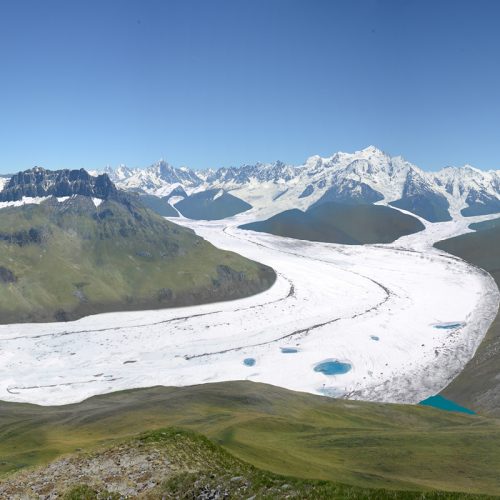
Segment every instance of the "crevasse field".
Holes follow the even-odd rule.
[[[111,313],[92,316],[70,323],[0,325],[0,399],[49,405],[77,402],[93,395],[122,389],[160,385],[175,386],[244,379],[268,383],[296,390],[331,396],[380,401],[414,403],[436,393],[457,375],[476,350],[496,314],[499,302],[499,292],[492,278],[481,270],[432,247],[433,242],[466,232],[469,224],[489,217],[457,218],[451,222],[428,224],[425,231],[401,239],[390,245],[349,246],[301,241],[241,230],[237,226],[255,219],[250,212],[224,221],[204,222],[176,219],[219,247],[233,251],[273,267],[279,275],[275,285],[264,293],[241,300],[165,310]],[[337,361],[350,368],[346,373],[330,375],[315,370],[319,363]]]

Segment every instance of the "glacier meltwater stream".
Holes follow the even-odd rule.
[[[428,225],[425,231],[403,238],[390,245],[345,246],[295,240],[242,230],[236,226],[249,220],[244,214],[228,220],[210,222],[181,219],[175,221],[190,227],[218,247],[236,252],[274,268],[278,276],[276,284],[265,292],[242,300],[163,310],[99,314],[68,323],[0,325],[0,399],[45,404],[63,404],[76,402],[93,395],[123,389],[160,385],[175,386],[243,379],[268,383],[296,390],[332,396],[371,400],[415,403],[436,393],[455,377],[472,356],[498,311],[499,291],[490,275],[461,260],[432,248],[432,242],[464,232],[471,219]]]

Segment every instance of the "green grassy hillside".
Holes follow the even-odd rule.
[[[483,341],[473,357],[462,371],[442,393],[446,397],[451,399],[464,406],[500,417],[500,314],[498,314],[487,333]],[[439,242],[435,246],[486,270],[492,275],[499,287],[500,285],[500,226],[488,224],[489,229],[480,227],[478,232],[465,234],[460,236]]]
[[[29,205],[1,209],[0,220],[0,323],[39,321],[67,320],[99,312],[137,309],[160,308],[238,298],[260,292],[274,283],[275,275],[271,269],[230,252],[219,250],[189,230],[171,223],[144,207],[133,197],[123,195],[118,198],[105,200],[96,208],[90,197],[78,196],[59,203],[53,198],[39,205]]]
[[[350,244],[389,243],[404,235],[410,234],[424,229],[423,225],[418,219],[394,209],[388,207],[375,205],[352,205],[332,203],[323,203],[309,209],[305,212],[295,209],[283,212],[264,221],[251,223],[240,226],[242,229],[246,229],[300,239],[333,243]]]
[[[249,382],[228,382],[181,388],[160,387],[120,392],[91,398],[78,404],[55,407],[40,407],[34,405],[0,402],[0,473],[9,473],[31,465],[42,464],[80,448],[85,452],[146,431],[172,425],[202,433],[240,459],[272,472],[304,479],[321,479],[365,487],[426,491],[434,489],[475,493],[500,494],[500,420],[448,412],[420,406],[380,404],[332,399]]]
[[[62,497],[66,500],[118,500],[122,498],[175,499],[233,498],[246,500],[250,498],[269,499],[377,499],[470,499],[489,498],[484,496],[442,492],[417,492],[396,490],[359,488],[331,481],[307,480],[279,475],[259,469],[237,458],[203,436],[176,428],[166,428],[142,434],[135,438],[97,449],[89,453],[80,453],[67,456],[46,466],[13,474],[0,483],[0,496],[8,497],[42,493],[46,497]]]

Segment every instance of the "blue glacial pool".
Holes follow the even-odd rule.
[[[419,405],[428,406],[443,410],[448,411],[460,412],[470,414],[475,414],[475,412],[469,409],[459,405],[453,401],[445,398],[439,395],[435,395],[437,396],[432,396],[418,403]]]
[[[446,323],[438,324],[434,325],[434,328],[439,329],[446,329],[444,330],[456,329],[460,327],[464,326],[464,323],[458,322],[454,323]]]
[[[337,375],[344,374],[350,371],[352,367],[351,364],[338,361],[339,360],[326,360],[314,366],[314,371],[322,373],[326,375]]]
[[[282,353],[286,354],[293,353],[297,353],[298,351],[298,349],[289,347],[282,347],[284,348],[280,348]]]
[[[243,360],[243,364],[250,367],[255,365],[256,361],[254,358],[246,358]]]
[[[370,338],[375,341],[379,341],[380,339],[378,336],[372,335],[371,334]]]

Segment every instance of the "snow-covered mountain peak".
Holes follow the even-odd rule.
[[[482,185],[486,182],[489,183],[491,179],[495,174],[495,172],[486,172],[467,164],[460,167],[447,166],[433,175],[445,185],[449,185],[449,184],[465,186],[470,185]]]
[[[311,174],[317,172],[324,170],[326,168],[332,167],[335,163],[334,159],[333,157],[327,158],[323,158],[319,155],[315,155],[308,158],[307,159],[303,166],[303,169]]]
[[[148,194],[166,195],[178,185],[191,188],[199,186],[203,181],[190,169],[186,167],[178,168],[171,165],[164,159],[161,159],[149,167],[143,169],[139,168],[130,169],[124,165],[120,165],[117,169],[111,169],[110,176],[117,184],[121,189],[150,193]],[[109,170],[105,169],[106,173]]]
[[[483,171],[469,164],[465,164],[461,167],[458,167],[459,170],[463,170],[472,171],[478,173],[482,173]]]
[[[353,154],[368,157],[383,157],[387,158],[388,156],[387,154],[378,148],[372,145],[370,145],[365,148],[359,151],[357,151]]]
[[[109,169],[109,171],[114,172],[114,176],[117,181],[124,180],[133,175],[133,170],[129,168],[125,165],[124,164],[120,164],[118,168],[114,169]]]

